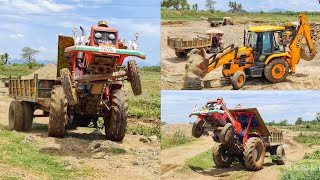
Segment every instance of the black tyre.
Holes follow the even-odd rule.
[[[127,97],[124,91],[120,89],[116,89],[111,91],[111,116],[105,115],[104,119],[105,127],[105,133],[106,137],[108,140],[117,141],[122,141],[126,133],[127,119],[128,108]]]
[[[232,157],[228,155],[228,146],[219,143],[215,143],[212,149],[212,154],[213,160],[216,165],[216,167],[221,168],[229,168],[233,161],[233,159]]]
[[[142,94],[142,90],[140,77],[136,62],[134,61],[136,60],[129,60],[128,63],[128,81],[130,82],[132,89],[134,95],[140,95]]]
[[[277,83],[285,81],[289,73],[289,67],[288,62],[282,59],[273,59],[265,66],[264,70],[264,74],[267,80],[273,83]]]
[[[9,130],[11,130],[22,131],[24,128],[23,108],[22,103],[19,101],[18,101],[15,100],[10,103],[9,112]]]
[[[222,144],[226,144],[227,143],[231,140],[234,135],[234,127],[231,123],[227,123],[223,128],[219,136],[219,139]]]
[[[257,137],[252,137],[247,140],[243,154],[244,156],[244,161],[247,169],[249,170],[256,171],[262,169],[263,164],[264,162],[265,152],[265,148],[263,143],[261,139]]]
[[[176,56],[180,58],[186,58],[187,57],[187,53],[185,52],[181,52],[175,51]]]
[[[205,120],[197,119],[194,123],[192,129],[192,136],[196,138],[202,137],[201,136],[204,132],[204,128],[203,126],[205,122],[203,121]]]
[[[245,85],[246,77],[245,73],[242,71],[238,71],[232,76],[231,80],[231,84],[234,90],[238,90],[242,88]]]
[[[67,100],[64,93],[63,88],[60,86],[54,86],[52,90],[50,108],[49,120],[48,129],[48,136],[53,137],[63,137],[65,134],[65,126],[67,122]]]
[[[33,104],[30,102],[24,101],[20,102],[22,103],[23,110],[24,124],[23,130],[26,131],[30,131],[32,128],[33,119],[34,115],[33,117],[34,109]]]
[[[277,158],[275,162],[277,165],[281,165],[285,164],[284,160],[285,156],[285,151],[283,147],[284,146],[278,146],[276,150],[276,154]]]
[[[69,105],[76,105],[78,102],[77,94],[76,93],[75,88],[72,87],[73,79],[72,81],[72,76],[68,68],[65,68],[60,70],[61,82],[65,96]]]

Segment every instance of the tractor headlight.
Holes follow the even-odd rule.
[[[102,38],[102,34],[99,32],[98,32],[94,34],[94,36],[97,40],[98,39]]]
[[[113,40],[117,39],[116,38],[115,34],[111,33],[109,34],[108,35],[108,39],[113,41]]]

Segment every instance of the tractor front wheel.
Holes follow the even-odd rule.
[[[246,77],[245,73],[242,71],[238,71],[232,76],[231,80],[231,84],[234,90],[238,90],[242,88],[245,85]]]
[[[124,137],[126,132],[127,120],[128,108],[127,97],[124,91],[120,89],[116,89],[111,92],[111,115],[110,112],[106,112],[104,119],[105,127],[105,133],[106,137],[108,140],[117,141],[122,141]]]
[[[54,86],[52,90],[50,108],[49,120],[48,129],[48,136],[53,137],[63,137],[65,134],[65,125],[67,121],[67,100],[64,93],[63,88],[60,86]]]
[[[130,82],[132,89],[134,95],[141,95],[142,91],[140,76],[138,70],[137,65],[135,61],[136,60],[129,60],[128,63],[128,81]]]
[[[282,59],[274,59],[265,66],[264,70],[264,74],[267,80],[268,80],[273,83],[277,83],[285,81],[285,80],[289,73],[289,67],[288,62]]]
[[[250,170],[256,171],[262,169],[262,167],[264,162],[265,152],[265,148],[263,143],[261,139],[257,137],[252,137],[251,139],[250,137],[246,143],[245,148],[243,153],[244,157],[244,161],[247,169]]]
[[[70,104],[68,105],[76,105],[78,102],[77,94],[76,93],[75,88],[72,87],[72,76],[68,68],[65,68],[60,70],[61,82],[63,89],[65,95],[68,103]]]
[[[232,157],[228,155],[228,146],[225,145],[220,143],[215,143],[212,149],[212,154],[214,163],[216,164],[216,167],[221,168],[229,168],[233,161]]]
[[[192,129],[192,136],[196,138],[199,138],[204,132],[204,128],[203,126],[205,122],[203,121],[205,120],[197,119],[194,123]]]
[[[231,140],[234,135],[234,128],[233,124],[229,123],[227,123],[223,128],[219,136],[219,139],[222,144],[226,144],[227,143]]]

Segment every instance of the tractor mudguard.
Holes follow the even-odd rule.
[[[268,57],[265,61],[264,63],[265,65],[269,63],[272,59],[277,58],[285,57],[290,58],[291,58],[291,57],[288,52],[285,52],[281,53],[273,54],[269,56]]]

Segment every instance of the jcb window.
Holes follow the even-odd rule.
[[[272,49],[270,36],[270,32],[264,32],[263,35],[263,54],[268,54],[272,52]]]

